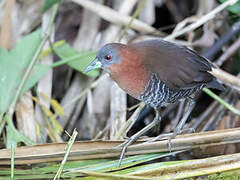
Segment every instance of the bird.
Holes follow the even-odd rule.
[[[95,59],[89,64],[85,70],[86,73],[94,69],[100,68],[106,71],[115,82],[128,94],[154,108],[156,115],[153,121],[141,130],[132,136],[120,146],[123,147],[119,164],[120,164],[127,147],[135,141],[146,132],[161,122],[160,109],[168,105],[187,98],[189,99],[189,110],[185,113],[186,115],[180,122],[174,134],[178,134],[186,121],[188,116],[193,108],[192,104],[194,102],[191,97],[195,93],[206,87],[220,90],[224,90],[224,86],[210,73],[215,67],[209,60],[199,55],[194,51],[184,46],[161,39],[152,39],[129,44],[113,43],[109,43],[103,46],[98,52]]]

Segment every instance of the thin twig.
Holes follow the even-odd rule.
[[[109,42],[114,42],[117,38],[119,35],[120,31],[122,27],[114,25],[115,24],[111,24],[105,32],[104,30],[104,37],[102,38],[101,45],[105,44]],[[123,15],[129,15],[132,11],[134,7],[138,0],[124,0],[121,4],[119,8],[118,12]],[[115,3],[117,3],[116,1]]]
[[[131,111],[137,108],[141,103],[141,102],[138,103],[128,108],[127,107],[127,111]]]
[[[220,67],[220,65],[221,67],[223,63],[227,60],[239,49],[240,45],[240,36],[226,51],[222,54],[220,58],[216,60],[215,64]]]
[[[225,108],[221,105],[219,106],[218,107],[214,113],[214,115],[212,115],[205,125],[203,127],[201,130],[201,132],[207,131],[212,124],[213,124],[216,119],[216,115],[217,117],[224,109]]]
[[[122,38],[123,38],[127,31],[131,26],[134,20],[136,20],[136,18],[139,14],[140,13],[142,8],[143,8],[146,3],[146,0],[142,0],[138,6],[136,10],[131,18],[131,21],[127,24],[119,38],[118,42],[120,42]]]
[[[116,137],[114,137],[111,139],[117,140],[121,138],[127,134],[127,133],[133,125],[137,119],[138,116],[142,109],[145,105],[145,103],[141,102],[143,103],[140,103],[138,108],[135,110],[133,114],[128,120],[122,127],[115,136]]]
[[[201,54],[204,58],[205,57],[209,59],[212,59],[222,48],[224,45],[228,43],[230,39],[232,39],[235,35],[239,33],[240,29],[240,19],[235,23],[234,24],[231,28],[218,39],[214,45],[209,48]]]
[[[122,26],[126,26],[131,20],[131,18],[132,17],[121,14],[118,12],[106,6],[95,3],[91,1],[85,0],[71,0],[74,2],[88,9],[97,14],[104,19],[114,24],[117,24]],[[165,34],[163,33],[141,21],[136,19],[132,24],[131,27],[132,28],[138,31],[145,33],[156,33],[163,36]]]
[[[213,101],[213,103],[207,108],[208,109],[204,111],[200,116],[201,117],[195,118],[191,121],[193,121],[193,125],[191,126],[189,126],[196,130],[203,121],[209,116],[219,103],[217,101]]]
[[[191,31],[199,27],[208,21],[214,18],[215,18],[216,14],[223,10],[230,5],[234,5],[238,0],[229,0],[224,3],[220,5],[216,8],[204,16],[199,19],[199,20],[192,24],[186,27],[180,31],[178,31],[164,38],[166,40],[170,40],[175,38],[181,35],[186,33],[187,32]]]
[[[98,79],[92,83],[89,87],[85,89],[77,96],[73,99],[67,103],[63,105],[63,108],[65,108],[69,106],[77,101],[90,90],[98,85],[101,81],[105,80],[105,79],[108,75],[106,74],[104,75],[103,75]]]

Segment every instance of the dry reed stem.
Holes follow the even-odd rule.
[[[32,99],[32,95],[30,91],[27,91],[20,99],[16,106],[16,117],[19,131],[25,135],[25,136],[29,137],[32,141],[36,142],[37,141],[36,124],[34,113],[34,107]]]
[[[40,93],[42,93],[51,98],[52,94],[52,90],[53,80],[52,82],[53,74],[53,69],[50,69],[39,81],[37,85],[37,90],[36,90],[41,104],[47,108],[48,110],[50,107],[50,100],[45,99],[40,96]],[[47,127],[46,122],[46,114],[45,116],[40,106],[36,104],[35,109],[35,117],[40,126],[41,127],[45,127],[41,129],[43,133],[41,134],[43,135],[42,138],[46,140],[47,136],[48,136],[48,132],[46,131]],[[52,8],[49,12],[45,13],[44,14],[42,18],[42,36],[44,36],[44,33],[47,31],[49,22],[51,21],[51,14],[53,10]],[[53,56],[54,55],[50,54],[44,58],[42,62],[44,64],[45,64],[49,65],[53,63]],[[44,45],[43,49],[48,49],[50,46],[49,42],[47,41]],[[55,32],[51,33],[49,38],[52,43],[54,40],[54,33]],[[57,142],[61,142],[62,141],[60,136],[56,134],[55,133]],[[38,136],[38,142],[40,142],[41,141]],[[53,28],[54,30],[54,26],[53,24]]]
[[[12,31],[12,25],[11,14],[15,4],[15,0],[7,0],[9,1],[5,1],[5,5],[4,14],[1,24],[0,39],[0,46],[5,48],[9,50],[11,49]]]
[[[122,28],[114,24],[111,24],[108,28],[104,33],[104,38],[101,39],[103,39],[101,43],[101,45],[103,45],[109,42],[113,42],[117,40],[121,29]],[[125,0],[125,2],[124,0],[119,8],[118,12],[123,15],[129,15],[133,9],[135,5],[137,2],[137,0]]]
[[[219,68],[213,68],[212,71],[208,72],[217,78],[224,83],[238,90],[240,89],[240,78],[237,77]]]
[[[110,113],[110,117],[108,122],[110,125],[110,140],[115,140],[114,138],[121,128],[126,121],[126,115],[127,99],[126,94],[123,90],[119,88],[117,84],[113,83],[111,89],[111,94]]]
[[[221,67],[223,63],[227,60],[239,49],[240,45],[240,36],[226,51],[222,54],[220,58],[216,60],[215,64],[220,67],[220,65]]]
[[[119,25],[124,26],[128,25],[131,20],[131,18],[132,17],[121,14],[118,12],[106,6],[95,3],[90,1],[84,0],[71,0],[74,2],[92,11],[107,21],[111,22],[111,23]],[[130,27],[138,31],[145,33],[156,33],[156,31],[159,35],[163,35],[164,34],[154,28],[139,20],[135,19]]]
[[[209,13],[202,17],[197,21],[184,28],[180,31],[175,32],[168,36],[163,39],[167,40],[170,40],[175,38],[179,36],[195,29],[199,27],[208,21],[214,18],[215,18],[216,14],[220,12],[230,5],[234,5],[238,0],[229,0],[220,5],[218,7],[211,11]]]
[[[213,131],[198,133],[182,135],[178,136],[174,139],[172,139],[172,151],[182,150],[186,150],[194,148],[202,148],[234,143],[240,143],[240,128],[233,128],[229,129]],[[24,147],[20,147],[15,149],[15,164],[30,164],[44,162],[48,162],[60,160],[64,156],[66,143],[53,143],[51,144],[47,144],[32,146]],[[72,150],[69,156],[69,160],[77,160],[105,158],[115,157],[119,157],[121,149],[114,148],[123,141],[86,141],[84,142],[77,142],[73,145]],[[127,155],[132,155],[149,153],[160,152],[168,152],[168,140],[163,140],[150,143],[138,144],[145,141],[138,141],[134,144],[128,147]],[[11,156],[11,151],[8,149],[0,150],[0,164],[9,164]]]

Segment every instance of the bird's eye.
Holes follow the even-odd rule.
[[[104,59],[110,61],[112,57],[108,55],[107,55],[103,58],[106,58]]]

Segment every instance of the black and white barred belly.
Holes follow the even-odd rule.
[[[206,85],[202,84],[202,85],[187,89],[173,90],[167,87],[165,83],[159,79],[157,75],[155,75],[157,74],[153,75],[144,93],[145,94],[140,95],[140,100],[145,102],[147,104],[154,108],[158,108],[161,107],[166,106],[171,103],[174,103],[179,100],[190,96],[190,95],[203,88]]]

